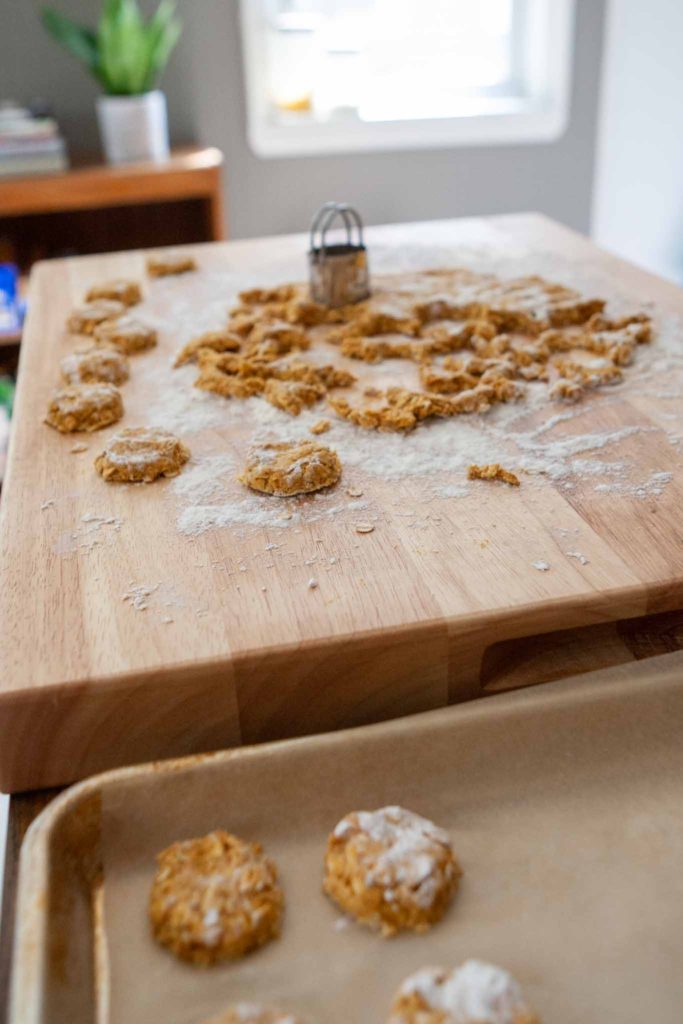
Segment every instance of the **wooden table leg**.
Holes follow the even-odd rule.
[[[23,839],[31,823],[61,790],[53,789],[17,795],[10,798],[4,871],[2,910],[2,920],[0,930],[0,1024],[6,1024],[8,1017],[9,986],[15,918],[15,905],[17,890],[19,854]]]

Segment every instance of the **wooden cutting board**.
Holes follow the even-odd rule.
[[[59,435],[41,422],[64,354],[78,346],[64,331],[65,318],[91,284],[117,275],[144,279],[144,254],[130,253],[43,263],[33,273],[1,522],[0,787],[8,791],[61,784],[111,766],[363,723],[445,705],[503,686],[513,641],[680,607],[683,595],[683,528],[681,524],[681,462],[675,431],[683,426],[674,370],[654,344],[638,351],[638,381],[591,396],[578,415],[547,426],[558,441],[577,435],[620,438],[603,451],[599,442],[588,455],[618,468],[625,460],[633,486],[614,486],[590,469],[574,477],[527,473],[518,489],[484,483],[468,485],[463,474],[440,471],[438,489],[423,474],[397,475],[381,469],[381,436],[358,430],[336,492],[282,505],[293,518],[276,523],[275,498],[244,496],[227,466],[233,458],[236,469],[251,437],[275,425],[281,437],[286,413],[253,414],[254,407],[192,392],[192,370],[172,378],[171,357],[194,330],[220,325],[238,287],[250,282],[296,279],[305,275],[303,236],[194,247],[200,269],[196,275],[149,283],[141,314],[161,326],[158,349],[133,359],[131,381],[123,387],[127,426],[167,418],[174,429],[183,421],[185,388],[192,430],[180,431],[193,451],[193,461],[177,480],[132,487],[104,483],[91,465],[113,428],[94,435]],[[405,265],[406,253],[461,263],[530,265],[562,280],[562,266],[595,276],[595,295],[609,279],[639,307],[650,302],[667,321],[683,311],[683,293],[676,287],[602,253],[584,239],[537,215],[377,228],[369,231],[371,266]],[[179,528],[202,504],[216,501],[206,466],[215,465],[233,517],[189,533]],[[566,409],[548,402],[530,413],[527,433]],[[569,671],[587,667],[569,639]],[[363,471],[366,448],[378,471]],[[358,521],[372,523],[373,533],[357,534]],[[384,363],[372,373],[398,372]],[[334,447],[336,424],[324,439]],[[642,375],[658,359],[658,374]]]

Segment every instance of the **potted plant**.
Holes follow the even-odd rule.
[[[104,94],[97,99],[97,114],[105,155],[110,164],[139,160],[164,160],[169,154],[167,107],[164,94],[155,87],[180,36],[181,24],[176,15],[176,0],[162,0],[154,15],[147,20],[143,18],[137,0],[105,0],[97,29],[81,25],[51,8],[42,10],[42,21],[48,32],[68,51],[82,61],[103,89]]]

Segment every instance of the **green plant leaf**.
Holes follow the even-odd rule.
[[[144,26],[136,0],[106,0],[98,30],[98,43],[100,51],[102,67],[107,81],[107,91],[114,94],[135,94],[140,92],[144,79],[144,68],[146,60],[144,50]]]
[[[146,90],[152,89],[163,72],[182,32],[182,22],[174,16],[176,7],[174,0],[163,0],[147,28],[148,36],[149,54],[147,75],[145,85]]]
[[[47,31],[69,52],[82,61],[107,92],[116,95],[137,95],[152,89],[165,68],[181,34],[182,24],[176,15],[177,0],[161,0],[153,16],[146,23],[141,13],[138,0],[103,0],[102,11],[96,31],[81,25],[51,8],[45,8],[41,13],[43,23]]]
[[[100,76],[99,55],[96,35],[94,31],[73,21],[52,8],[44,8],[41,12],[41,20],[48,33],[71,54],[84,63],[87,69],[99,80]]]

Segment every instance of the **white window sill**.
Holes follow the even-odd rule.
[[[368,122],[352,118],[318,121],[312,116],[292,115],[280,122],[274,118],[254,118],[249,126],[249,141],[254,154],[263,158],[311,156],[335,153],[406,150],[548,142],[558,139],[566,130],[568,115],[567,105],[554,103],[544,107],[536,103],[509,98],[479,103],[479,112],[468,112],[456,117],[432,119]]]

